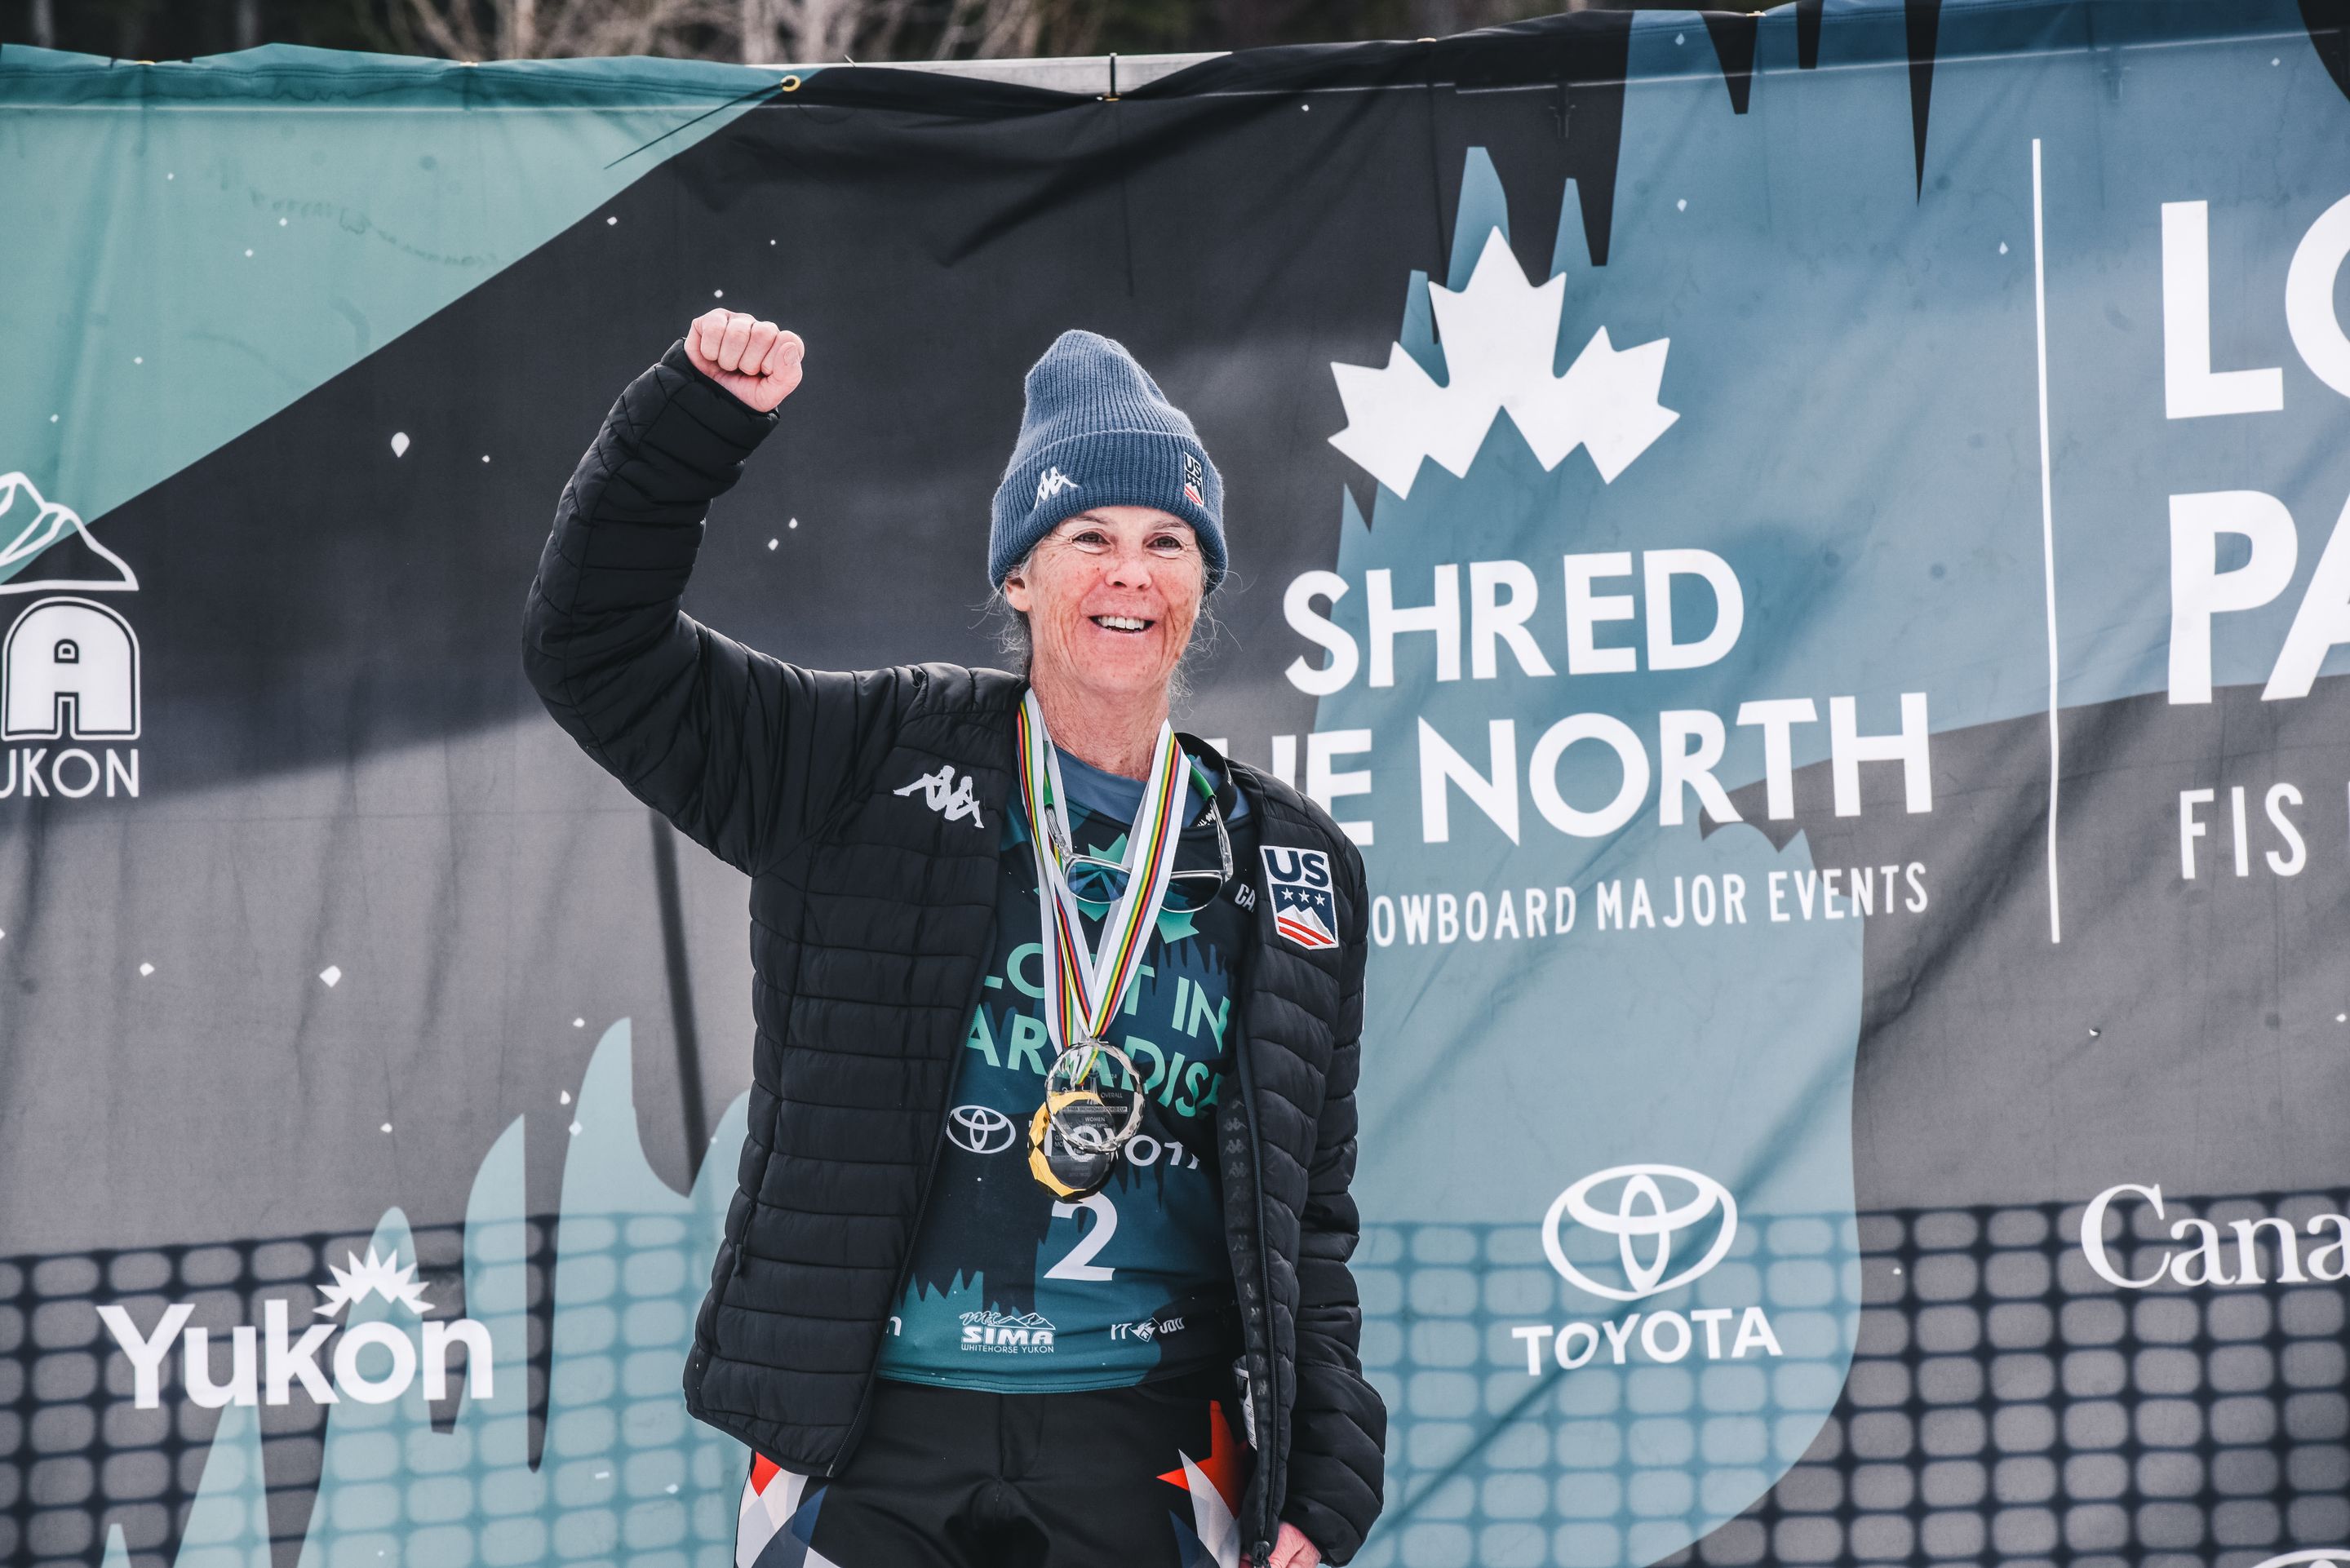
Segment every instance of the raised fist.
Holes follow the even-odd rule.
[[[774,409],[800,384],[805,344],[796,334],[743,312],[713,309],[692,320],[683,339],[691,363],[744,405],[763,414]]]

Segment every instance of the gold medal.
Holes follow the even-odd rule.
[[[1116,1047],[1098,1040],[1085,1040],[1061,1054],[1045,1077],[1045,1098],[1033,1117],[1028,1131],[1030,1169],[1035,1179],[1062,1198],[1081,1197],[1100,1189],[1115,1168],[1124,1147],[1139,1127],[1143,1101],[1130,1059]]]
[[[1142,1117],[1142,1095],[1129,1058],[1102,1037],[1137,972],[1171,884],[1186,777],[1170,726],[1163,722],[1139,809],[1128,835],[1126,886],[1091,944],[1085,940],[1080,906],[1064,865],[1072,851],[1057,756],[1032,690],[1017,715],[1023,794],[1038,873],[1046,1032],[1058,1051],[1027,1137],[1034,1178],[1063,1199],[1090,1194],[1106,1183]]]

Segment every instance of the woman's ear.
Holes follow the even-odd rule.
[[[1024,575],[1021,570],[1015,569],[1005,576],[1002,589],[1006,603],[1014,610],[1024,616],[1032,611],[1032,597]]]

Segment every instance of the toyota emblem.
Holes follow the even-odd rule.
[[[957,1147],[974,1155],[990,1155],[1010,1149],[1014,1140],[1014,1124],[1009,1116],[991,1107],[979,1105],[963,1105],[951,1108],[945,1127],[947,1138]]]
[[[1725,1186],[1703,1173],[1667,1164],[1622,1165],[1587,1175],[1558,1195],[1544,1216],[1543,1240],[1549,1261],[1563,1277],[1592,1294],[1614,1301],[1633,1302],[1687,1283],[1706,1273],[1727,1254],[1735,1238],[1738,1207]],[[1568,1258],[1561,1232],[1562,1220],[1570,1217],[1578,1226],[1616,1239],[1626,1286],[1615,1286],[1589,1278]],[[1676,1271],[1675,1238],[1719,1214],[1719,1224],[1709,1247]],[[1612,1210],[1593,1203],[1596,1189],[1618,1181]],[[1667,1200],[1666,1187],[1675,1188],[1674,1201]]]

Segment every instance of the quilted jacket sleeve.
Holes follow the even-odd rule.
[[[525,610],[524,667],[550,712],[592,758],[691,837],[737,867],[753,873],[814,826],[845,794],[879,718],[896,703],[902,670],[852,674],[804,670],[750,649],[698,623],[680,608],[711,502],[737,483],[746,459],[776,423],[776,414],[755,412],[693,368],[681,342],[624,389],[563,493]]]
[[[1297,1272],[1300,1300],[1296,1334],[1295,1401],[1284,1519],[1304,1532],[1329,1563],[1343,1563],[1354,1555],[1382,1508],[1387,1413],[1383,1400],[1363,1377],[1359,1356],[1361,1314],[1357,1288],[1347,1265],[1358,1240],[1358,1213],[1349,1190],[1357,1158],[1357,1101],[1367,946],[1367,900],[1365,871],[1359,853],[1348,843],[1344,867],[1347,905],[1343,925],[1344,985],[1301,1229]]]

